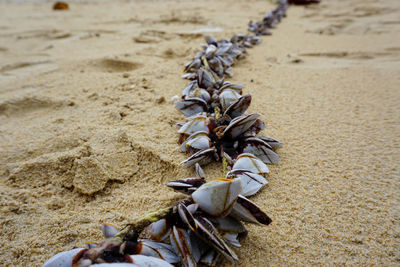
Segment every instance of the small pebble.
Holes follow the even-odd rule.
[[[161,97],[157,99],[156,102],[156,103],[161,104],[165,102],[165,97]]]
[[[63,2],[56,2],[53,6],[53,10],[67,10],[69,9],[69,5],[67,3]]]

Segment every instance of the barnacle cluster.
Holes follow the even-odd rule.
[[[251,95],[247,94],[243,95],[243,85],[235,84],[224,80],[225,76],[232,76],[230,67],[246,53],[246,48],[257,44],[261,41],[260,34],[267,34],[268,29],[273,27],[285,16],[288,5],[286,1],[281,1],[275,9],[265,15],[262,21],[249,23],[248,30],[256,35],[235,35],[229,40],[217,40],[212,37],[206,37],[207,44],[202,45],[202,50],[189,62],[185,66],[183,77],[192,80],[183,90],[181,100],[176,103],[176,108],[188,117],[186,122],[181,124],[178,132],[180,136],[179,140],[181,151],[187,153],[189,158],[183,162],[183,166],[188,167],[196,163],[204,164],[212,160],[225,159],[229,161],[236,158],[243,153],[250,153],[258,157],[266,164],[279,164],[279,157],[274,151],[282,145],[279,141],[265,136],[258,136],[259,132],[265,128],[265,123],[259,119],[260,114],[256,113],[247,114],[247,110],[251,102]]]
[[[285,14],[288,5],[286,0],[281,0],[273,11],[269,13],[259,22],[250,22],[248,31],[256,34],[236,35],[229,40],[217,40],[212,37],[206,37],[207,43],[185,67],[184,78],[192,80],[183,91],[181,100],[175,106],[187,116],[187,121],[179,125],[179,140],[181,151],[187,153],[188,158],[181,164],[186,167],[194,165],[197,176],[167,182],[167,186],[188,196],[171,207],[164,208],[137,219],[120,230],[111,225],[103,224],[102,229],[105,239],[97,244],[90,243],[84,248],[77,248],[57,254],[44,263],[43,267],[66,266],[171,266],[175,265],[194,266],[201,264],[214,267],[221,257],[233,262],[239,259],[232,247],[240,247],[240,240],[248,234],[243,222],[264,225],[270,224],[271,220],[257,205],[246,198],[258,192],[267,182],[266,178],[269,173],[268,164],[279,163],[279,157],[275,150],[281,146],[280,142],[271,138],[257,135],[265,128],[265,123],[259,119],[260,114],[246,112],[252,100],[250,95],[243,95],[243,86],[225,81],[225,77],[231,77],[231,66],[246,54],[246,49],[261,42],[259,35],[268,34],[268,29],[273,27]],[[228,171],[225,178],[219,178],[206,181],[205,174],[201,166],[213,160],[222,161]]]

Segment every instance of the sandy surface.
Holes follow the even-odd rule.
[[[192,173],[177,165],[185,158],[178,150],[175,124],[184,119],[169,101],[171,97],[179,94],[188,81],[181,80],[182,66],[196,53],[203,36],[194,32],[206,27],[223,29],[215,36],[229,38],[232,33],[244,32],[249,19],[258,19],[273,6],[267,1],[256,0],[196,1],[107,1],[71,4],[68,12],[53,12],[50,3],[16,4],[2,1],[0,9],[0,266],[38,266],[55,253],[101,239],[100,223],[107,222],[122,226],[131,219],[156,209],[170,205],[183,196],[166,189],[164,182]],[[325,2],[312,8],[290,7],[288,16],[262,44],[251,50],[249,56],[235,66],[233,82],[244,83],[246,92],[253,95],[252,111],[261,113],[268,124],[265,134],[283,141],[281,166],[272,166],[268,186],[253,198],[274,220],[269,227],[248,226],[250,234],[238,251],[241,266],[290,265],[400,265],[400,257],[400,2],[396,0],[342,0]],[[215,164],[204,168],[209,177],[223,175],[219,165]]]

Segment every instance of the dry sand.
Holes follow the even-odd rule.
[[[192,173],[177,165],[185,158],[178,150],[175,124],[184,119],[169,101],[172,96],[178,95],[188,82],[181,79],[182,66],[197,52],[203,36],[193,32],[206,27],[223,29],[215,36],[228,38],[234,33],[243,32],[249,19],[258,19],[274,6],[266,0],[172,1],[123,1],[71,2],[69,11],[53,12],[49,2],[18,4],[3,0],[0,6],[0,261],[1,266],[38,266],[55,253],[101,239],[100,223],[107,222],[122,226],[134,218],[156,209],[170,205],[183,196],[164,187],[164,182]],[[248,226],[250,234],[238,251],[241,266],[310,265],[400,265],[400,257],[400,1],[327,0],[315,7],[291,7],[286,18],[262,44],[251,50],[248,57],[235,66],[233,82],[244,83],[246,92],[253,95],[252,111],[261,113],[268,124],[265,134],[283,141],[284,146],[279,152],[283,163],[271,167],[270,184],[253,198],[274,220],[269,227]],[[204,168],[209,177],[223,175],[218,163]]]

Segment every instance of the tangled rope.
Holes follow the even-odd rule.
[[[267,182],[266,178],[269,173],[268,164],[277,164],[280,160],[276,150],[283,145],[273,138],[258,135],[267,125],[259,119],[260,113],[247,113],[252,97],[248,94],[243,95],[243,86],[225,81],[225,77],[232,77],[232,66],[247,54],[247,49],[261,43],[261,35],[271,35],[270,30],[286,16],[286,11],[289,6],[287,0],[281,0],[273,10],[265,15],[261,21],[248,23],[248,34],[236,34],[229,40],[217,40],[213,37],[206,37],[206,42],[192,60],[185,65],[183,78],[191,80],[183,90],[181,99],[174,104],[188,119],[179,125],[179,142],[181,151],[187,154],[188,158],[182,162],[183,167],[195,166],[196,176],[168,182],[167,186],[188,196],[172,207],[164,208],[135,220],[119,231],[113,225],[103,224],[102,229],[105,239],[97,244],[88,243],[86,248],[78,248],[56,254],[45,263],[43,267],[64,266],[171,266],[180,263],[184,266],[196,266],[200,264],[214,266],[222,257],[235,263],[239,258],[231,246],[240,247],[240,240],[248,234],[242,221],[262,225],[270,224],[271,220],[256,204],[246,198],[258,192]],[[212,161],[222,161],[223,168],[227,171],[226,178],[213,179],[207,182],[202,166]]]

